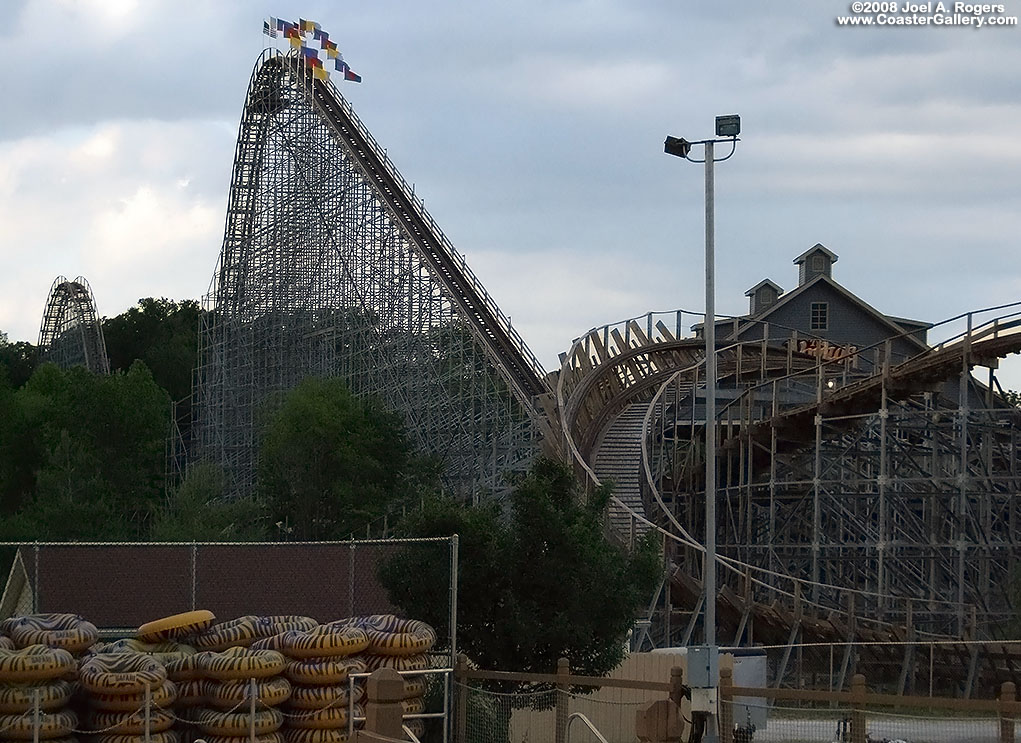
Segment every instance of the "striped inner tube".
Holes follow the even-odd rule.
[[[294,686],[289,703],[290,708],[299,710],[320,709],[331,706],[346,707],[348,702],[348,687],[345,683],[335,685],[309,686]]]
[[[248,736],[253,727],[256,735],[264,735],[276,732],[280,729],[283,721],[283,714],[274,708],[269,708],[256,711],[253,719],[248,712],[221,712],[213,710],[203,710],[198,714],[196,723],[198,728],[204,733],[211,735],[232,736]]]
[[[258,639],[257,624],[259,617],[252,615],[246,615],[233,620],[212,625],[205,631],[190,637],[190,643],[197,648],[204,650],[221,651],[233,647],[246,647],[253,641]]]
[[[0,714],[21,714],[34,708],[36,699],[38,694],[39,708],[44,711],[59,709],[67,705],[74,690],[74,684],[66,680],[55,680],[32,684],[0,684]]]
[[[199,667],[205,677],[221,681],[239,679],[264,678],[280,674],[284,669],[286,660],[280,653],[270,650],[252,650],[240,647],[233,647],[219,653],[211,652],[200,653],[198,657]]]
[[[74,712],[70,710],[39,713],[39,738],[47,740],[68,736],[77,725],[78,719]],[[0,728],[3,732],[4,739],[13,740],[32,740],[34,736],[35,722],[35,716],[29,714],[0,716]]]
[[[63,649],[53,648],[43,645],[34,645],[16,650],[0,650],[0,683],[41,681],[59,678],[75,672],[75,660],[71,653]]]
[[[348,626],[322,625],[306,632],[292,630],[285,633],[280,640],[283,652],[291,658],[316,658],[346,656],[362,652],[368,648],[370,642],[365,632],[358,627]]]
[[[209,682],[206,688],[206,695],[209,705],[221,709],[231,709],[242,703],[248,703],[251,699],[251,687],[252,681],[248,679],[238,679],[229,681],[217,682],[213,681]],[[280,705],[290,699],[292,692],[291,684],[284,677],[275,677],[255,681],[255,696],[258,703],[265,706],[272,707]]]
[[[49,613],[24,616],[9,624],[7,634],[19,648],[39,644],[66,650],[74,655],[84,652],[98,640],[98,631],[95,625],[78,615],[66,613]]]
[[[167,674],[162,664],[150,656],[138,653],[119,652],[95,654],[85,659],[79,667],[79,681],[84,688],[96,694],[130,694],[144,691],[147,686],[155,690],[167,680]]]
[[[146,730],[146,715],[144,709],[133,712],[95,712],[90,716],[89,721],[93,729],[112,734],[143,735]],[[174,725],[174,716],[170,713],[156,708],[149,710],[148,721],[148,728],[150,732],[163,732],[168,730]]]
[[[123,694],[115,693],[93,693],[89,698],[89,703],[98,710],[114,712],[132,712],[146,705],[146,695],[144,691]],[[178,688],[171,680],[166,680],[159,686],[152,689],[150,703],[156,708],[167,708],[178,700]]]
[[[215,620],[213,613],[207,610],[194,610],[161,618],[141,625],[135,633],[138,640],[147,643],[157,643],[180,638],[202,632],[211,626]]]
[[[338,684],[345,681],[350,673],[360,673],[365,671],[365,662],[359,659],[349,658],[312,658],[308,659],[288,661],[284,669],[284,674],[293,684],[321,685]]]
[[[272,615],[258,618],[255,623],[258,638],[265,638],[291,631],[298,631],[305,632],[315,629],[319,623],[314,619],[306,616],[294,615]]]

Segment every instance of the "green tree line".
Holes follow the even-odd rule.
[[[460,635],[462,648],[484,667],[552,672],[563,654],[579,672],[599,675],[612,669],[622,657],[626,632],[662,573],[659,552],[651,542],[629,554],[606,540],[603,527],[609,489],[586,496],[567,466],[543,459],[516,481],[508,504],[471,507],[442,496],[436,463],[414,451],[400,419],[377,401],[353,396],[339,379],[308,378],[290,392],[268,402],[260,442],[256,490],[247,498],[226,498],[224,474],[212,463],[195,463],[178,486],[166,488],[167,442],[172,430],[172,402],[187,399],[195,363],[200,310],[197,302],[147,298],[123,314],[102,320],[112,371],[108,377],[37,362],[36,348],[0,337],[0,541],[123,540],[304,540],[345,539],[388,516],[403,537],[460,535]],[[388,560],[378,575],[396,608],[446,629],[447,596],[434,587],[446,584],[449,566],[430,563],[409,546]]]

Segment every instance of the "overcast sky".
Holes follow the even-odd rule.
[[[703,309],[703,169],[662,153],[664,135],[708,138],[717,114],[740,113],[744,132],[734,158],[716,167],[717,312],[747,312],[745,290],[768,277],[789,291],[798,284],[793,258],[819,241],[839,255],[833,277],[884,313],[934,322],[971,309],[1021,300],[1021,30],[1017,26],[839,27],[835,17],[851,13],[846,1],[694,2],[643,0],[460,2],[363,1],[6,0],[0,48],[0,327],[14,340],[36,341],[48,289],[56,275],[87,277],[102,315],[118,315],[142,297],[199,298],[206,293],[220,247],[237,125],[253,63],[269,39],[260,33],[264,16],[320,21],[364,82],[340,84],[361,117],[548,369],[573,338],[595,326],[654,310]],[[1006,0],[1003,17],[1021,16],[1021,0]]]

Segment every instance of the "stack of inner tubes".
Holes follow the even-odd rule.
[[[355,700],[351,698],[349,674],[364,672],[364,663],[355,656],[369,646],[364,631],[346,624],[327,623],[308,630],[290,630],[271,640],[288,659],[284,672],[293,687],[291,698],[286,708],[287,713],[283,733],[285,743],[345,743],[352,721],[349,716],[363,717],[362,706],[353,703],[361,694],[361,685],[354,686]]]
[[[20,649],[11,647],[16,643],[10,641],[0,644],[0,741],[30,741],[34,739],[34,730],[38,724],[40,740],[68,743],[76,741],[72,735],[78,723],[77,715],[68,707],[74,688],[76,661],[69,651],[40,644],[29,645]]]
[[[401,672],[409,672],[404,676],[405,688],[404,715],[415,715],[424,712],[424,697],[426,689],[426,676],[413,673],[427,670],[430,666],[428,653],[436,643],[436,631],[423,621],[401,618],[394,615],[372,615],[347,620],[362,629],[366,634],[369,644],[363,655],[368,673],[383,667],[389,667]],[[424,731],[424,719],[406,719],[404,724],[419,738]]]
[[[280,743],[279,731],[283,722],[283,715],[276,707],[286,701],[291,693],[290,684],[281,675],[285,665],[285,658],[278,651],[235,646],[220,652],[208,651],[198,654],[198,666],[206,681],[205,694],[206,706],[200,709],[194,718],[195,725],[204,740],[219,743],[242,743],[254,733],[264,743]]]
[[[184,720],[190,719],[188,714],[191,709],[204,704],[204,683],[200,678],[196,662],[196,651],[191,646],[171,640],[149,642],[129,638],[95,646],[96,652],[105,654],[114,653],[135,653],[145,655],[157,661],[164,667],[168,682],[176,688],[176,694],[174,700],[162,693],[153,693],[152,698],[154,705],[172,713],[176,718]]]
[[[177,686],[168,679],[164,665],[154,656],[122,647],[109,652],[98,652],[81,660],[78,671],[78,679],[90,711],[87,717],[89,728],[94,734],[93,743],[144,743],[147,732],[150,743],[178,743],[177,733],[172,730],[175,720],[172,707],[178,696]]]
[[[254,730],[259,743],[345,743],[354,718],[363,717],[364,682],[349,677],[387,666],[403,673],[405,687],[404,714],[421,714],[427,677],[413,673],[429,668],[428,653],[436,641],[435,631],[425,623],[389,615],[357,617],[321,624],[307,616],[245,616],[216,624],[214,614],[203,609],[165,617],[140,626],[133,637],[99,645],[97,627],[75,614],[35,614],[0,621],[0,742],[32,740],[37,725],[40,740],[56,743],[78,743],[72,733],[94,733],[90,743],[141,743],[147,731],[151,743],[188,743],[198,736],[210,743],[244,743]],[[422,736],[422,720],[404,720],[415,735]],[[85,718],[82,726],[71,703]]]

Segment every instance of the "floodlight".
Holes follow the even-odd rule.
[[[664,151],[668,154],[684,158],[686,159],[692,144],[683,138],[678,138],[667,135],[664,146]]]
[[[735,114],[733,115],[717,116],[715,120],[716,122],[716,135],[722,137],[737,137],[740,133],[740,116]]]

